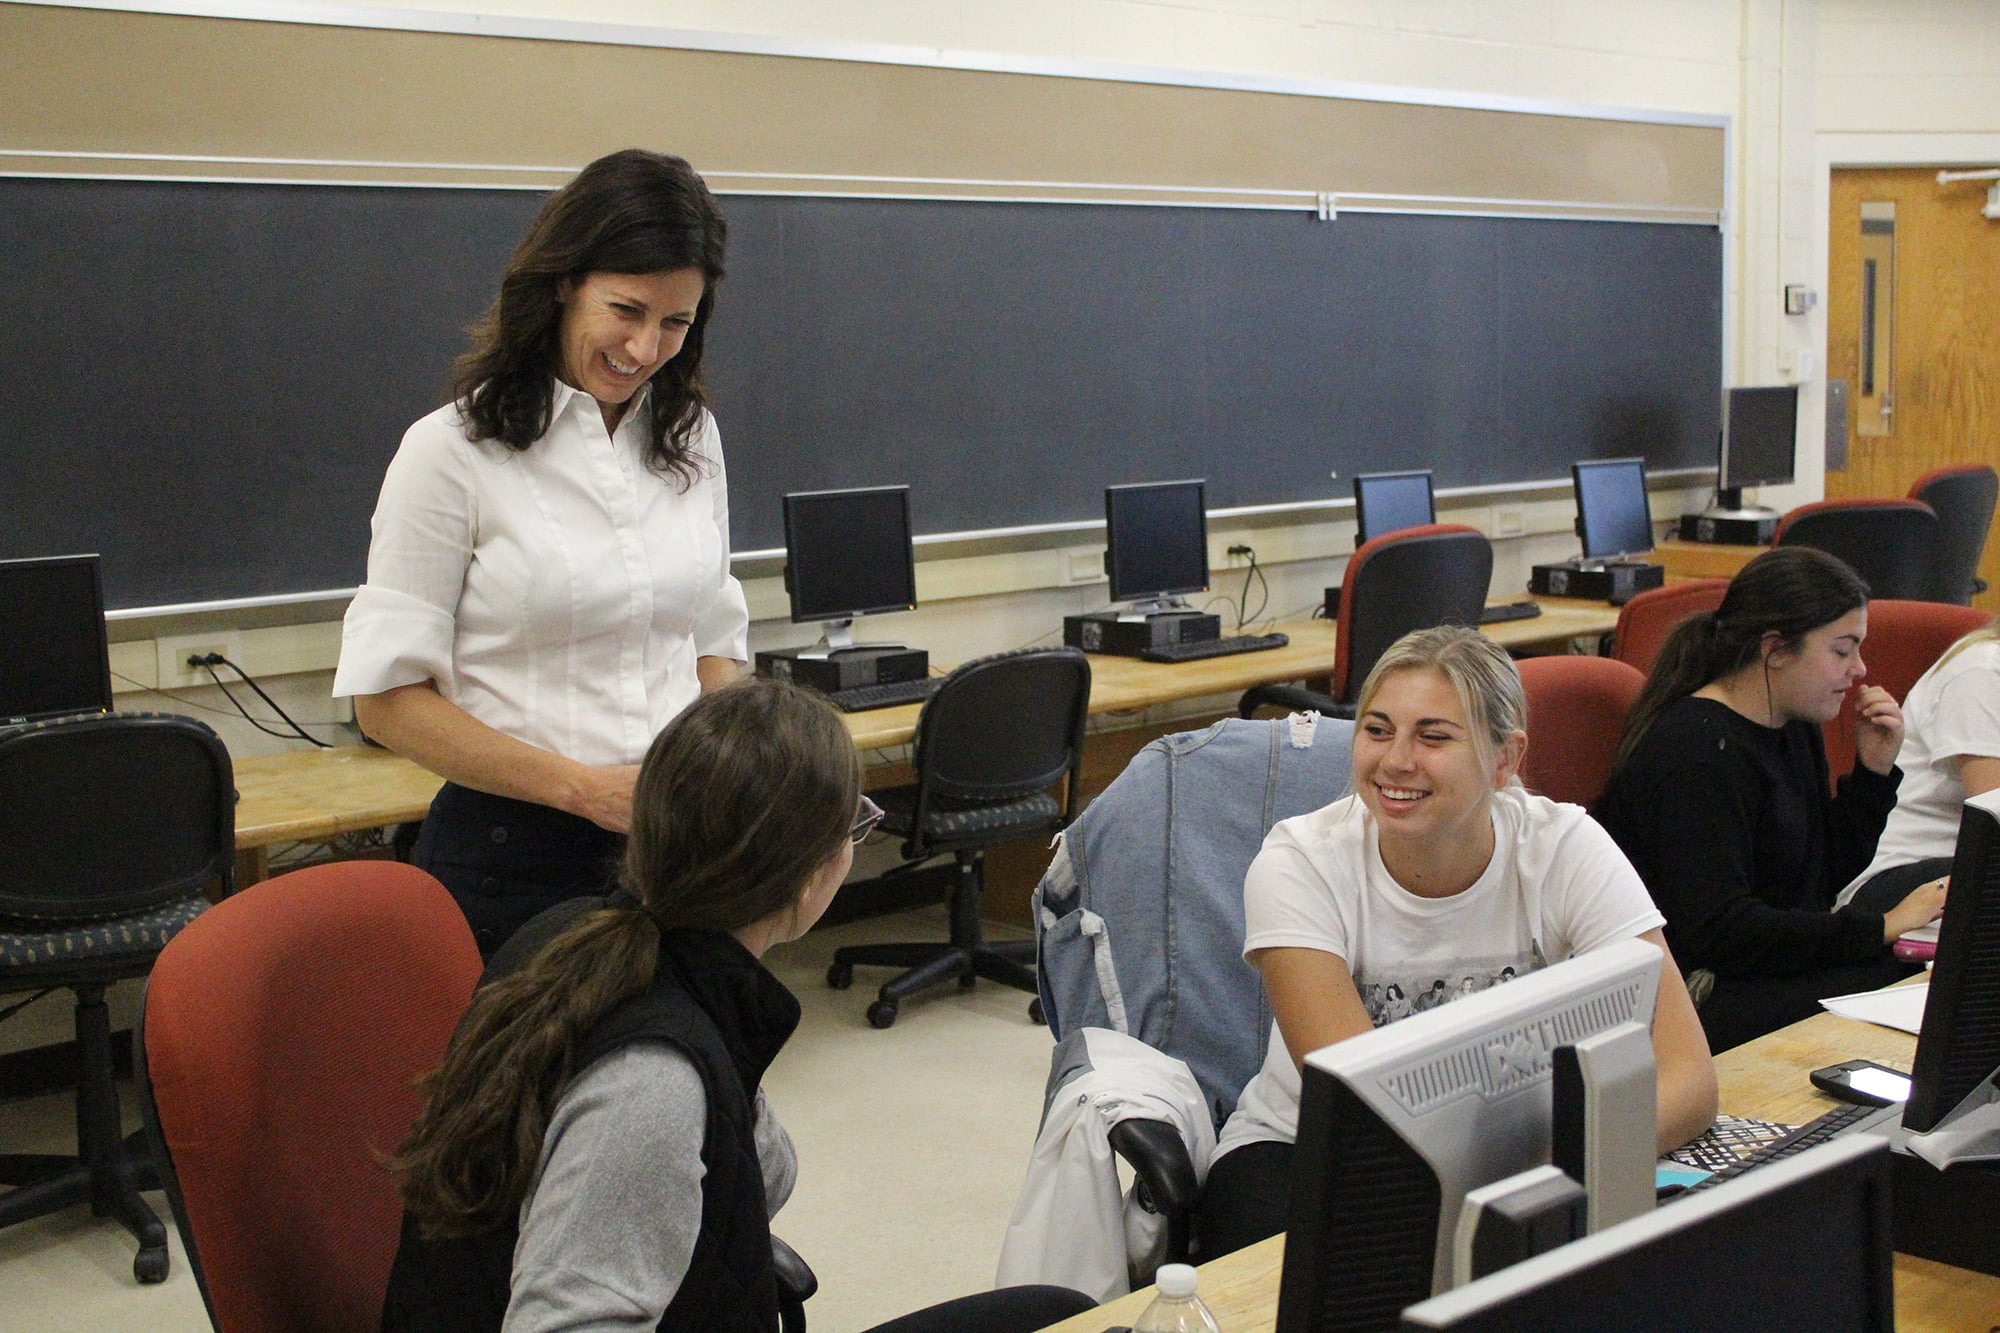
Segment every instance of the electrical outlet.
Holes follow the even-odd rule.
[[[164,689],[183,688],[214,683],[206,668],[189,665],[189,658],[218,653],[240,663],[242,658],[240,632],[224,630],[203,634],[160,638],[156,640],[156,666],[158,687]],[[230,675],[225,667],[221,672],[226,678]]]
[[[1106,577],[1103,549],[1068,552],[1067,580],[1071,585],[1103,581]]]
[[[1526,530],[1525,512],[1517,508],[1497,507],[1494,511],[1493,535],[1497,537],[1511,537],[1524,535]]]

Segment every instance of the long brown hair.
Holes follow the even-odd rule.
[[[552,418],[564,286],[597,271],[640,275],[698,268],[704,276],[703,294],[680,351],[651,378],[646,465],[687,485],[700,467],[688,443],[708,402],[700,371],[707,327],[723,270],[727,227],[707,186],[683,158],[637,149],[626,149],[595,160],[547,201],[507,266],[494,304],[470,330],[474,345],[456,364],[453,392],[472,440],[495,440],[524,451],[547,432]]]
[[[573,1075],[577,1043],[612,1008],[653,983],[662,928],[733,930],[779,914],[839,849],[853,821],[859,794],[859,763],[840,715],[814,695],[781,682],[749,679],[700,697],[654,740],[641,767],[621,884],[630,900],[584,914],[526,964],[476,991],[439,1068],[424,1080],[428,1103],[390,1166],[404,1173],[402,1199],[429,1237],[471,1235],[514,1216],[537,1166],[551,1110]]]
[[[1806,634],[1867,604],[1868,584],[1838,557],[1809,547],[1780,545],[1751,559],[1731,581],[1718,609],[1689,616],[1670,632],[1626,721],[1613,769],[1622,768],[1651,725],[1669,705],[1760,660],[1765,635],[1777,633],[1780,647],[1795,652]]]

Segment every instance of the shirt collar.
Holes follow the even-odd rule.
[[[556,377],[552,377],[554,388],[550,421],[558,419],[580,399],[584,408],[594,411],[598,408],[597,402],[587,394]],[[636,414],[646,410],[652,386],[649,380],[635,394],[620,422],[622,426]]]

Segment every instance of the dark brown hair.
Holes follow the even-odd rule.
[[[681,350],[651,378],[646,466],[688,484],[700,467],[688,444],[708,401],[700,374],[705,334],[724,267],[726,225],[705,183],[682,158],[631,148],[594,161],[547,201],[507,266],[494,304],[470,330],[474,345],[456,364],[453,397],[460,405],[471,440],[495,440],[522,451],[546,434],[552,419],[563,289],[594,272],[648,274],[698,268],[704,276],[703,294]]]
[[[1622,767],[1659,714],[1678,700],[1759,660],[1765,635],[1776,633],[1781,647],[1795,652],[1806,634],[1867,604],[1869,587],[1849,566],[1834,556],[1810,547],[1781,545],[1755,557],[1733,578],[1717,610],[1698,613],[1677,624],[1666,640],[1627,719],[1613,769]]]
[[[840,849],[854,818],[860,790],[859,763],[840,715],[817,696],[778,681],[747,679],[701,697],[654,739],[639,775],[621,887],[632,900],[582,915],[523,966],[476,991],[439,1068],[424,1080],[428,1103],[390,1166],[403,1172],[402,1197],[428,1236],[471,1235],[513,1217],[537,1166],[551,1110],[573,1075],[577,1043],[604,1015],[654,981],[661,928],[733,930],[779,914]]]

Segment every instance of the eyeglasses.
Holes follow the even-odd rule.
[[[883,818],[885,811],[867,796],[863,794],[859,799],[856,817],[849,834],[850,840],[854,845],[861,845]]]

